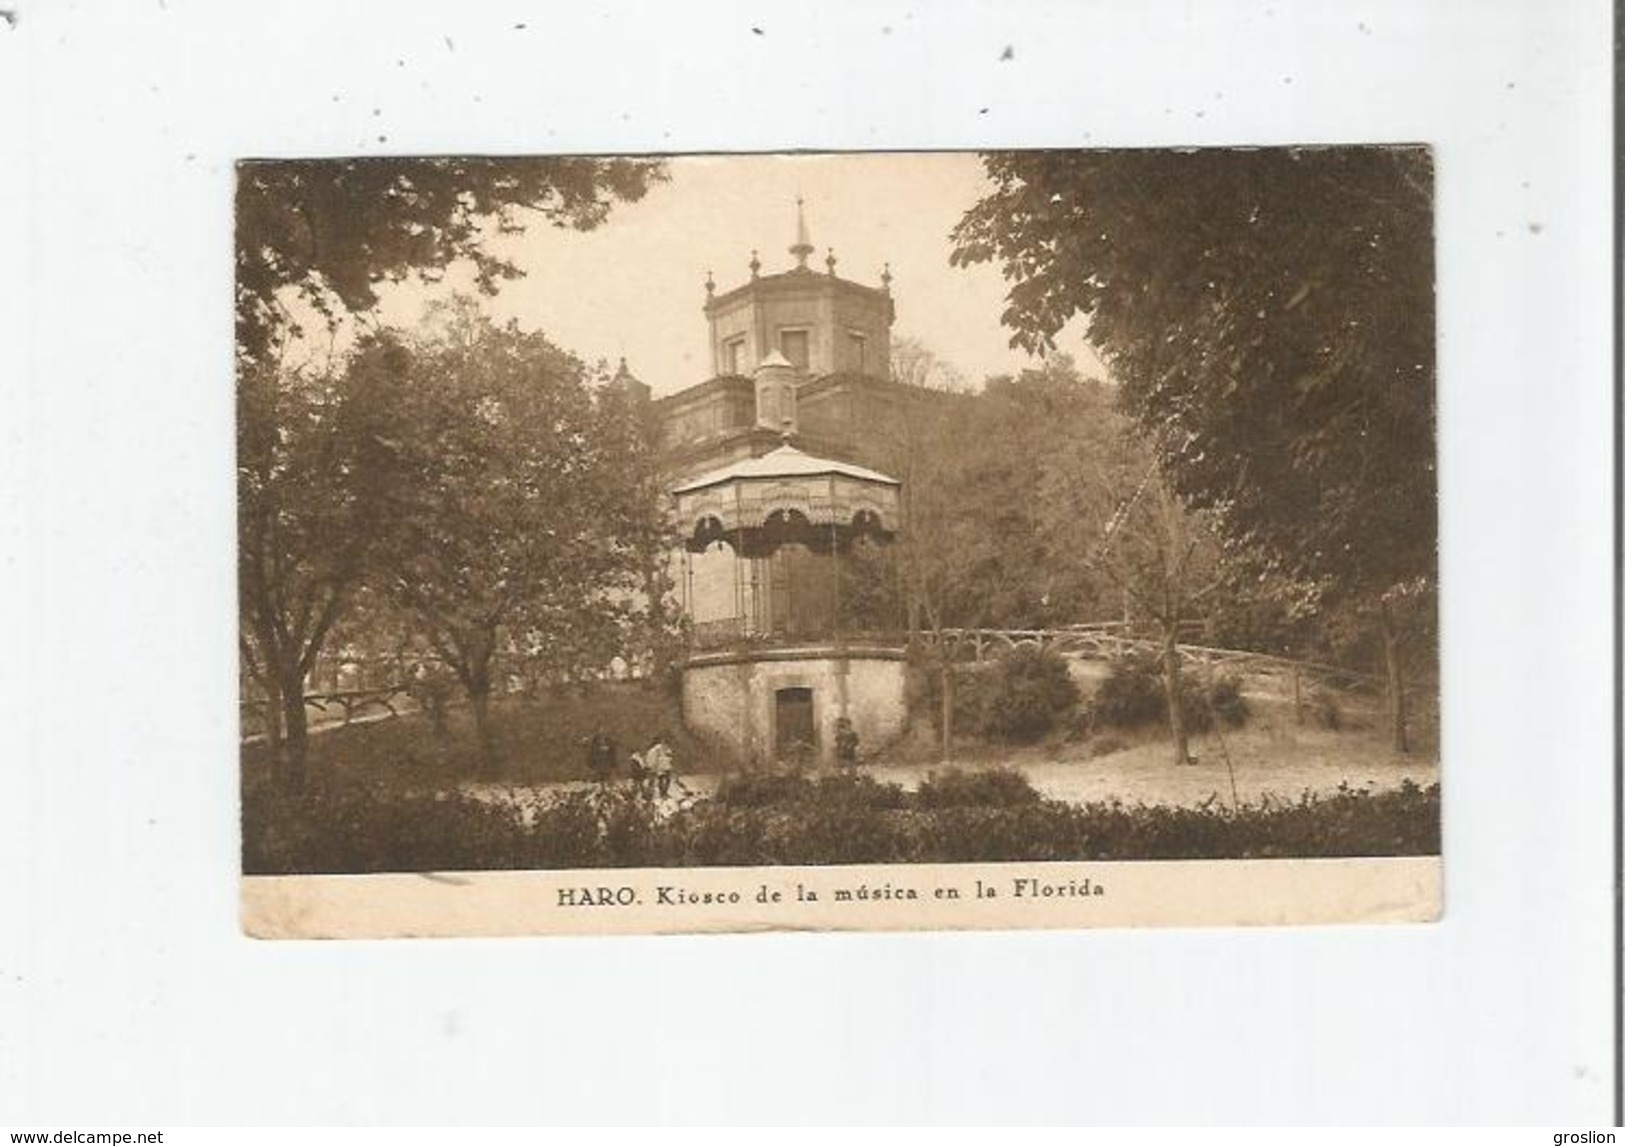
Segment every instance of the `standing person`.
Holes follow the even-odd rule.
[[[662,736],[657,735],[652,741],[645,754],[645,762],[656,784],[659,796],[663,798],[669,794],[674,768],[674,761],[671,749],[666,745]]]
[[[634,797],[641,798],[646,794],[646,787],[649,774],[644,754],[633,751],[629,757],[629,779],[631,791]]]
[[[849,718],[842,716],[837,719],[835,731],[835,741],[838,764],[843,767],[855,767],[858,761],[858,750],[859,738]]]
[[[594,731],[588,743],[588,765],[590,773],[599,784],[606,783],[614,771],[616,766],[617,746],[615,740],[599,725]]]

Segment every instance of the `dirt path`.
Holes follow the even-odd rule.
[[[1243,803],[1256,803],[1265,798],[1295,801],[1306,792],[1329,794],[1343,785],[1378,790],[1395,788],[1407,780],[1425,786],[1439,781],[1439,766],[1430,754],[1397,755],[1389,750],[1380,735],[1370,731],[1336,732],[1265,722],[1219,737],[1210,735],[1193,739],[1194,766],[1175,767],[1168,743],[1156,740],[1093,757],[1087,743],[1054,748],[1015,749],[999,754],[981,754],[958,765],[970,771],[1002,766],[1019,769],[1044,795],[1074,803],[1111,802],[1194,806],[1212,802],[1227,806],[1232,802],[1232,767],[1236,797]],[[874,764],[861,769],[876,779],[914,789],[931,772],[943,770],[940,762]],[[464,786],[473,795],[522,803],[548,793],[588,787],[585,781],[537,786]],[[714,774],[683,774],[682,783],[692,795],[710,795],[721,778]]]
[[[1193,806],[1212,801],[1227,805],[1232,802],[1232,768],[1235,795],[1243,803],[1256,803],[1265,797],[1295,800],[1307,791],[1326,795],[1344,784],[1354,788],[1393,789],[1408,780],[1424,786],[1439,781],[1437,761],[1421,756],[1397,756],[1366,736],[1310,731],[1301,733],[1243,732],[1225,736],[1229,765],[1216,737],[1194,743],[1195,766],[1176,767],[1167,743],[1155,742],[1093,758],[1084,753],[1022,753],[1005,763],[1020,770],[1045,795],[1075,803],[1120,801]],[[871,773],[877,778],[913,788],[926,773],[942,765],[876,766]],[[987,767],[996,762],[975,761],[963,765],[968,768]]]

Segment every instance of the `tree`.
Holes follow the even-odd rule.
[[[908,336],[897,336],[892,339],[890,351],[890,368],[892,380],[906,386],[952,392],[964,392],[967,388],[964,376],[955,366],[939,357],[920,339]]]
[[[672,556],[681,543],[675,521],[660,509],[668,502],[667,485],[659,470],[660,424],[650,403],[616,384],[605,362],[597,368],[598,385],[595,392],[601,445],[610,456],[619,459],[622,480],[626,483],[624,506],[643,511],[626,513],[621,521],[626,546],[641,557],[636,595],[618,651],[628,667],[646,671],[649,678],[664,686],[673,684],[672,670],[687,644],[681,611],[675,600],[677,567]]]
[[[1083,378],[1069,354],[1057,353],[1015,375],[990,378],[985,382],[976,435],[988,456],[978,462],[968,480],[995,493],[1005,523],[987,540],[995,548],[982,601],[996,610],[992,624],[1009,627],[1050,627],[1106,617],[1115,611],[1115,587],[1084,559],[1095,548],[1117,502],[1127,492],[1113,484],[1120,475],[1099,465],[1101,459],[1116,454],[1131,424],[1113,409],[1111,398],[1099,382]]]
[[[1174,491],[1194,509],[1211,512],[1229,540],[1254,552],[1285,580],[1310,585],[1329,598],[1359,602],[1384,631],[1394,746],[1405,747],[1399,600],[1428,615],[1436,576],[1431,159],[1424,148],[1366,148],[1002,154],[985,158],[994,189],[966,213],[954,232],[956,264],[999,260],[1010,283],[1005,319],[1016,345],[1042,351],[1074,315],[1088,317],[1088,336],[1120,384],[1123,407],[1151,437]]]
[[[484,247],[491,234],[520,230],[529,219],[586,229],[600,224],[616,200],[635,200],[664,175],[661,164],[649,160],[429,158],[244,162],[238,170],[236,281],[240,647],[243,664],[265,693],[274,767],[295,785],[305,776],[304,680],[396,519],[390,501],[409,475],[390,456],[400,437],[387,341],[374,339],[348,366],[332,362],[316,369],[290,369],[283,358],[289,335],[299,332],[288,303],[301,300],[336,330],[344,316],[364,316],[377,301],[377,285],[415,275],[433,279],[455,260],[470,260],[484,292],[522,272]]]
[[[960,627],[1024,628],[1074,622],[1099,613],[1108,586],[1080,560],[1074,534],[1080,523],[1070,500],[1066,512],[1050,513],[1043,503],[1045,475],[1056,456],[1090,456],[1083,443],[1114,434],[1125,424],[1098,383],[1081,378],[1071,358],[1054,354],[1038,368],[988,379],[980,391],[921,395],[897,423],[880,467],[901,478],[904,528],[898,540],[873,561],[855,562],[852,578],[842,581],[846,600],[859,601],[873,614],[903,612],[889,603],[899,595],[905,604],[910,634],[931,633],[936,650],[943,651],[942,629]],[[943,680],[945,752],[952,710],[952,672],[948,657],[933,665]],[[1096,539],[1112,508],[1107,503],[1092,518]],[[917,347],[916,359],[932,360],[929,351]],[[872,590],[894,587],[895,595]]]
[[[294,788],[305,784],[306,714],[303,683],[396,518],[396,495],[408,474],[399,451],[398,401],[394,389],[396,359],[387,346],[372,346],[344,370],[286,370],[273,363],[249,364],[239,377],[237,435],[240,650],[244,665],[265,694],[273,767]]]
[[[556,226],[588,230],[602,223],[616,200],[637,201],[665,171],[659,160],[573,157],[423,157],[246,161],[239,165],[237,189],[236,324],[238,353],[252,361],[263,360],[290,326],[283,296],[291,294],[334,325],[342,315],[367,313],[377,304],[379,284],[415,276],[434,278],[459,259],[472,262],[480,290],[493,294],[501,280],[519,277],[523,270],[486,249],[490,232],[519,232],[532,217]]]
[[[1058,458],[1090,458],[1095,441],[1109,441],[1125,424],[1098,383],[1083,379],[1070,359],[1056,354],[1039,368],[987,379],[979,393],[945,398],[938,407],[924,407],[901,426],[909,447],[904,473],[905,529],[897,548],[914,613],[930,628],[959,627],[1026,628],[1073,622],[1099,615],[1107,599],[1099,576],[1079,562],[1076,536],[1103,527],[1112,506],[1097,507],[1091,520],[1079,516],[1073,474],[1051,480]],[[1065,504],[1047,508],[1045,496]]]
[[[501,654],[567,669],[591,662],[604,665],[620,646],[634,596],[659,538],[657,501],[650,499],[635,456],[592,400],[584,365],[537,334],[489,325],[466,300],[457,306],[444,330],[410,348],[405,367],[407,446],[414,472],[400,530],[393,534],[382,585],[417,621],[419,630],[440,659],[453,670],[469,699],[478,736],[481,773],[493,774],[498,764],[488,715]]]
[[[1158,646],[1175,765],[1191,763],[1181,652],[1178,647],[1182,625],[1204,601],[1224,584],[1220,545],[1205,527],[1204,516],[1190,513],[1171,488],[1149,451],[1125,435],[1115,450],[1100,456],[1096,491],[1124,491],[1096,546],[1087,558],[1089,565],[1105,574],[1132,603],[1137,615],[1152,621]]]

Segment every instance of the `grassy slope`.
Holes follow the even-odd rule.
[[[682,730],[676,705],[656,691],[634,684],[603,684],[584,695],[570,694],[533,700],[510,698],[492,705],[492,722],[502,780],[520,784],[543,783],[586,778],[585,741],[600,724],[619,742],[622,774],[627,753],[644,748],[657,731],[672,736],[680,770],[702,766],[705,751]],[[472,719],[465,707],[450,710],[446,736],[436,734],[427,718],[419,713],[322,732],[310,738],[312,771],[344,779],[430,785],[453,783],[475,776],[476,754]],[[244,745],[243,765],[246,775],[255,776],[267,766],[264,744]]]

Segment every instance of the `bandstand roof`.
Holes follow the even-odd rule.
[[[680,495],[736,481],[755,480],[768,481],[823,476],[839,476],[863,482],[896,487],[902,485],[898,479],[860,466],[807,454],[789,445],[783,445],[762,456],[741,460],[685,481],[674,488],[672,493]]]

